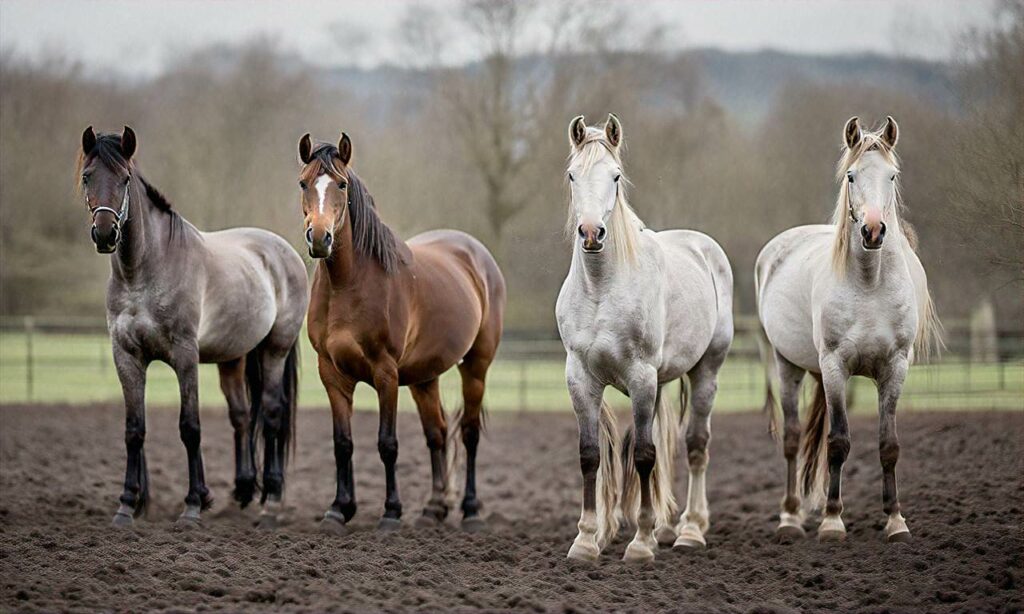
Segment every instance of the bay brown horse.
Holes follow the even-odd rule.
[[[468,459],[462,510],[464,528],[471,530],[482,526],[475,482],[475,460],[482,424],[482,407],[486,375],[500,343],[506,294],[505,282],[497,264],[483,244],[467,234],[452,230],[435,230],[415,236],[405,244],[379,218],[371,195],[351,167],[352,141],[343,133],[338,145],[312,143],[308,133],[299,141],[301,203],[309,255],[320,260],[315,271],[308,314],[308,335],[318,354],[318,369],[332,408],[337,494],[321,523],[326,531],[341,532],[356,511],[352,462],[353,444],[350,425],[355,384],[365,382],[377,391],[380,415],[378,449],[386,471],[386,496],[380,529],[398,528],[402,511],[395,472],[398,449],[396,418],[399,385],[409,387],[418,409],[431,458],[432,493],[422,515],[426,523],[442,522],[449,512],[444,491],[454,469],[445,465],[449,431],[439,393],[438,377],[456,364],[461,374],[464,406],[459,428]]]
[[[274,527],[284,487],[284,469],[294,432],[297,397],[297,345],[307,301],[307,276],[301,257],[282,237],[258,228],[239,228],[203,233],[187,222],[140,172],[133,158],[138,145],[134,131],[126,126],[122,134],[96,134],[91,126],[84,131],[78,162],[79,189],[91,216],[91,236],[99,253],[111,254],[111,273],[106,293],[107,319],[116,369],[125,400],[127,465],[120,505],[113,519],[114,526],[127,526],[146,509],[149,492],[144,449],[146,372],[151,361],[163,361],[175,371],[180,389],[179,433],[187,452],[189,487],[179,524],[197,525],[201,511],[212,503],[201,452],[198,395],[198,363],[216,363],[234,431],[236,470],[234,497],[244,507],[253,499],[256,487],[255,431],[262,429],[264,452],[261,525]]]

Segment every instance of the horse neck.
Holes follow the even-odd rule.
[[[585,254],[574,241],[574,246],[572,260],[570,268],[570,276],[589,293],[602,291],[613,285],[615,281],[621,272],[621,266],[613,242],[608,241],[603,251],[598,254]]]
[[[322,259],[319,266],[327,272],[327,277],[333,286],[343,287],[350,286],[359,281],[360,273],[365,267],[359,265],[358,261],[361,257],[356,252],[353,240],[353,232],[351,218],[351,211],[346,211],[345,220],[341,229],[337,234],[333,249],[329,257]]]
[[[132,177],[129,188],[129,203],[127,216],[120,226],[122,236],[116,252],[111,260],[113,274],[125,280],[132,280],[138,278],[145,278],[145,273],[150,264],[158,258],[162,243],[156,239],[159,223],[154,206],[146,194],[144,187],[138,177]]]
[[[896,266],[905,238],[897,232],[892,233],[878,250],[865,250],[860,242],[859,234],[855,229],[849,239],[849,247],[847,257],[847,275],[850,281],[860,287],[867,289],[873,288],[885,281],[898,270]]]

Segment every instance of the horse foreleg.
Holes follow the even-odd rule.
[[[907,357],[899,357],[894,363],[887,374],[878,380],[879,400],[879,450],[883,476],[883,510],[888,516],[885,532],[888,542],[903,541],[909,539],[910,533],[905,520],[901,513],[895,472],[900,450],[895,421],[897,404],[908,368]]]
[[[125,441],[127,458],[123,492],[119,499],[120,504],[111,524],[118,527],[131,526],[134,518],[144,513],[148,500],[148,479],[144,451],[144,442],[146,433],[144,396],[145,392],[147,363],[123,350],[115,342],[113,351],[115,365],[124,396],[126,417],[125,428]]]
[[[321,525],[322,530],[332,533],[342,533],[346,525],[356,513],[357,507],[355,497],[352,466],[353,444],[351,424],[354,384],[343,379],[335,368],[330,360],[319,357],[318,362],[320,376],[327,392],[332,414],[334,455],[336,464],[336,497],[324,515]]]
[[[833,353],[821,358],[822,378],[826,400],[829,424],[826,456],[828,465],[829,475],[825,513],[818,530],[818,539],[823,541],[842,540],[846,535],[845,525],[841,519],[843,508],[841,493],[842,470],[850,449],[850,437],[848,427],[846,403],[846,389],[849,376],[840,358]]]
[[[398,453],[397,423],[398,381],[397,365],[391,363],[377,368],[374,374],[374,386],[378,394],[380,418],[378,436],[378,451],[385,468],[386,486],[385,511],[377,527],[382,530],[394,530],[400,527],[400,520],[402,512],[395,469]]]
[[[200,446],[201,442],[200,423],[198,403],[198,352],[194,347],[187,350],[180,350],[171,362],[178,379],[181,403],[179,419],[179,431],[181,439],[186,448],[188,469],[189,488],[185,500],[185,509],[178,521],[183,526],[196,525],[199,521],[201,511],[208,508],[213,502],[206,484],[203,463]]]
[[[657,382],[657,375],[653,368],[645,368],[633,379],[629,389],[629,395],[632,401],[634,424],[634,462],[640,485],[640,508],[637,520],[637,533],[625,550],[624,561],[644,561],[653,559],[658,545],[653,533],[655,522],[651,488],[651,475],[655,465],[657,452],[653,440],[653,421],[656,407],[660,400],[661,390]],[[667,429],[675,425],[665,425]]]
[[[443,522],[447,516],[448,510],[444,495],[446,480],[445,469],[445,458],[447,435],[447,427],[440,397],[438,379],[433,379],[421,384],[410,386],[410,391],[417,406],[431,460],[432,486],[431,495],[424,509],[421,521],[428,526]]]
[[[799,538],[806,536],[802,524],[801,498],[799,492],[797,473],[797,457],[799,452],[801,439],[801,427],[799,417],[799,402],[800,390],[806,371],[795,365],[776,352],[775,356],[780,382],[780,397],[784,420],[783,450],[787,465],[785,494],[781,504],[780,521],[775,534],[781,539]]]
[[[580,464],[583,480],[583,501],[581,514],[578,524],[578,534],[568,553],[567,558],[589,561],[596,561],[600,554],[603,544],[599,543],[598,536],[599,524],[603,521],[597,517],[597,475],[601,464],[600,449],[600,416],[603,387],[576,368],[571,357],[567,367],[567,381],[569,393],[577,417],[579,429],[579,448]],[[613,536],[605,536],[609,541]]]

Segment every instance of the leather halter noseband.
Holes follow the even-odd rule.
[[[93,219],[93,232],[96,228],[95,219],[98,214],[105,211],[113,214],[115,219],[114,226],[120,236],[120,225],[126,219],[129,212],[130,198],[131,174],[129,173],[125,183],[125,188],[122,200],[120,211],[117,211],[110,207],[104,206],[90,207],[90,212]],[[89,201],[87,194],[86,199],[88,205]]]

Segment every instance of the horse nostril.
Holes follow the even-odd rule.
[[[865,239],[869,239],[870,237],[870,232],[867,225],[862,225],[861,228],[861,233],[863,238]]]
[[[115,244],[118,241],[119,237],[119,230],[117,226],[116,225],[112,228],[111,235],[111,244]]]
[[[313,239],[313,231],[312,227],[308,227],[306,230],[305,237],[307,244],[312,245]]]
[[[324,239],[324,243],[325,247],[330,247],[332,243],[333,239],[332,234],[330,231],[326,231]]]
[[[585,238],[585,233],[583,228],[582,224],[578,226],[577,231],[580,238]]]
[[[885,236],[886,232],[886,226],[884,222],[880,223],[879,239],[880,239]]]
[[[603,241],[607,233],[606,228],[606,227],[602,225],[602,226],[598,228],[597,239],[599,241]]]
[[[91,237],[94,243],[98,243],[98,239],[97,228],[94,224],[91,228]]]

